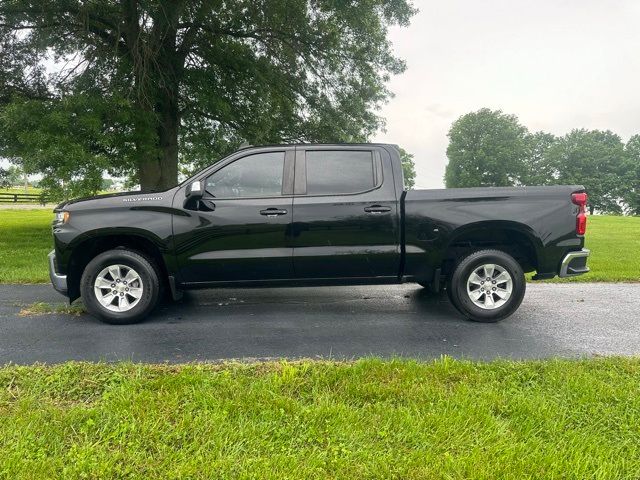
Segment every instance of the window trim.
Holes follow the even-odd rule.
[[[205,194],[204,199],[213,201],[228,200],[268,199],[278,199],[289,198],[293,195],[294,153],[294,149],[287,149],[282,148],[263,151],[241,152],[245,154],[232,159],[215,169],[216,165],[212,166],[207,172],[203,172],[203,176],[199,177],[205,186]],[[206,183],[208,178],[225,168],[236,162],[251,156],[272,153],[283,153],[282,187],[280,195],[250,196],[226,197],[216,197],[211,195],[206,189]]]
[[[378,149],[369,149],[360,147],[352,148],[340,148],[338,145],[325,148],[296,148],[295,174],[294,189],[294,196],[318,197],[352,196],[365,194],[380,189],[384,181],[382,161],[381,155]],[[373,173],[375,182],[372,188],[356,192],[344,193],[308,194],[307,189],[306,151],[321,152],[369,152],[372,156],[372,161]]]

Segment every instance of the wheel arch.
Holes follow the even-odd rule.
[[[514,257],[522,267],[523,271],[528,272],[537,269],[540,259],[540,253],[543,247],[542,243],[534,230],[527,225],[521,223],[509,221],[481,221],[465,225],[452,232],[450,239],[444,250],[443,265],[443,273],[449,274],[457,259],[461,258],[473,250],[490,248],[502,250]]]
[[[99,254],[109,250],[122,248],[135,251],[153,260],[157,266],[163,283],[168,282],[169,271],[165,255],[166,249],[159,240],[151,236],[138,232],[127,231],[122,233],[102,232],[92,232],[88,233],[68,247],[72,252],[69,258],[67,270],[68,295],[71,301],[80,297],[80,279],[87,264]]]

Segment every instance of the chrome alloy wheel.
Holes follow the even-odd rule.
[[[472,302],[480,308],[490,310],[498,308],[504,305],[511,296],[513,288],[513,280],[511,276],[504,267],[494,264],[484,264],[474,269],[469,276],[467,280],[467,293]]]
[[[125,265],[117,264],[106,267],[99,272],[94,283],[94,292],[97,299],[102,306],[110,311],[119,312],[125,312],[136,306],[142,297],[143,289],[143,284],[140,275],[132,268]]]

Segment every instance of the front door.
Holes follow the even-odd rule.
[[[297,278],[316,278],[320,279],[390,277],[397,276],[400,268],[399,227],[399,213],[389,155],[375,148],[345,147],[315,147],[299,148],[296,153],[294,212],[292,231],[294,250],[294,269]]]
[[[180,269],[180,281],[190,283],[225,282],[282,279],[293,278],[292,251],[288,237],[292,219],[292,195],[285,179],[293,176],[293,149],[282,148],[272,151],[249,153],[232,160],[203,179],[205,183],[205,195],[196,212],[185,210],[185,215],[174,215],[174,224],[177,258]]]

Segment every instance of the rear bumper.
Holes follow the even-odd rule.
[[[49,268],[49,273],[50,279],[54,289],[60,293],[66,296],[67,294],[67,276],[58,274],[56,270],[56,261],[55,250],[53,250],[48,254]]]
[[[562,278],[577,276],[589,272],[589,268],[587,265],[587,259],[590,254],[590,250],[586,249],[581,249],[583,250],[568,253],[563,259],[558,276]]]

